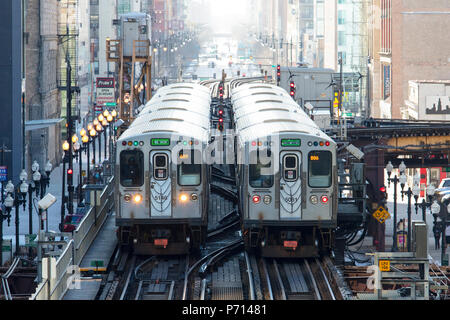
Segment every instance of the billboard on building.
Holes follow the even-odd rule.
[[[115,101],[115,82],[114,78],[97,78],[96,85],[97,90],[96,93],[96,104],[99,106],[103,106],[107,104],[108,103],[114,103]]]

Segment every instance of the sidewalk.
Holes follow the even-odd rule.
[[[393,189],[391,183],[391,188],[387,190],[388,196],[387,209],[391,216],[385,223],[385,252],[391,252],[393,241],[394,206],[393,201]],[[433,233],[433,217],[429,208],[426,211],[426,220],[428,232],[428,254],[437,262],[441,263],[441,249],[435,250],[435,239]],[[400,192],[398,192],[397,205],[397,222],[408,217],[407,212],[408,207],[407,202],[407,196],[402,201]],[[350,248],[359,252],[374,252],[375,248],[373,245],[373,238],[368,236],[367,235],[363,242]],[[415,201],[412,197],[411,214],[411,221],[418,220],[422,221],[422,210],[419,206],[417,215],[415,209]],[[368,257],[363,258],[362,254],[357,257],[364,260]],[[417,203],[421,203],[423,198],[419,198]],[[446,252],[450,253],[450,247]]]
[[[48,231],[52,231],[59,232],[59,225],[61,222],[62,185],[63,177],[63,166],[61,163],[60,166],[53,169],[50,175],[50,185],[47,187],[46,194],[49,193],[56,197],[56,201],[48,210]],[[28,194],[25,210],[22,205],[19,208],[19,239],[20,245],[25,245],[25,235],[29,233],[29,211]],[[12,239],[13,251],[15,250],[15,221],[16,213],[13,207],[11,214],[10,226],[7,225],[7,221],[4,221],[3,226],[3,240]],[[39,218],[37,210],[38,208],[37,203],[40,199],[40,197],[33,203],[32,220],[33,234],[37,234],[39,230]],[[79,185],[79,164],[74,157],[73,168],[73,184],[75,188]],[[87,158],[83,151],[82,156],[83,163],[82,170],[87,171]],[[96,140],[96,162],[99,163],[98,143]],[[102,137],[102,160],[105,157],[103,135]],[[74,213],[76,212],[77,204],[77,200],[74,198]],[[65,192],[68,196],[67,187],[67,181],[66,179],[65,188]],[[47,230],[47,221],[44,221],[44,230]],[[91,145],[90,154],[90,159],[92,162],[92,147]],[[64,209],[65,214],[68,214],[67,207],[67,203]],[[66,170],[68,169],[68,165],[66,162]],[[32,198],[36,198],[35,192]],[[93,167],[91,164],[91,171]]]

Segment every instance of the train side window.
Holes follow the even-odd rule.
[[[123,187],[139,187],[143,185],[144,181],[144,155],[141,151],[135,150],[130,151],[122,151],[120,155],[120,182]]]
[[[168,160],[168,156],[165,154],[161,153],[159,154],[155,154],[153,157],[153,176],[155,180],[166,180],[168,177],[168,165],[169,161]]]
[[[201,181],[201,168],[202,170],[201,164],[196,164],[195,159],[201,159],[201,153],[198,151],[193,151],[185,153],[182,151],[180,151],[179,156],[180,162],[177,167],[178,175],[178,184],[181,186],[196,186],[200,185]]]
[[[259,153],[257,159],[257,164],[250,164],[249,167],[249,183],[251,187],[256,188],[270,188],[273,186],[274,182],[274,175],[266,175],[262,174],[262,169],[267,168],[271,168],[272,161],[267,164],[263,164],[261,163]],[[270,150],[267,155],[270,157],[271,155]],[[253,158],[255,157],[251,157],[249,158]]]
[[[328,151],[314,151],[309,153],[308,157],[309,187],[318,188],[327,188],[331,186],[332,176],[332,153]]]
[[[298,178],[298,159],[296,155],[285,155],[283,159],[283,170],[284,180],[287,181],[296,181]]]

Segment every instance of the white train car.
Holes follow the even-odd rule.
[[[198,248],[206,240],[207,213],[210,175],[209,168],[203,161],[203,153],[209,141],[209,113],[204,114],[210,107],[210,99],[195,99],[193,94],[190,100],[180,103],[161,100],[157,103],[149,103],[125,132],[121,136],[117,142],[116,159],[116,192],[115,196],[117,212],[116,223],[119,228],[119,240],[121,244],[131,247],[136,254],[182,254]],[[170,94],[171,90],[165,89],[165,94]]]
[[[244,97],[236,100],[233,106],[234,116],[234,125],[236,132],[236,153],[238,168],[236,172],[239,188],[239,206],[242,217],[242,225],[246,248],[259,250],[263,256],[282,257],[313,257],[332,247],[334,240],[334,232],[337,222],[337,188],[336,143],[319,128],[286,92],[280,94],[280,88],[272,87],[273,94],[268,94],[269,88],[264,83],[264,95],[252,95],[251,92],[261,92],[257,85],[253,84],[239,89],[238,95]]]

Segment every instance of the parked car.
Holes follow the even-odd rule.
[[[450,178],[445,178],[443,179],[442,179],[439,185],[437,190],[444,188],[450,188]]]

